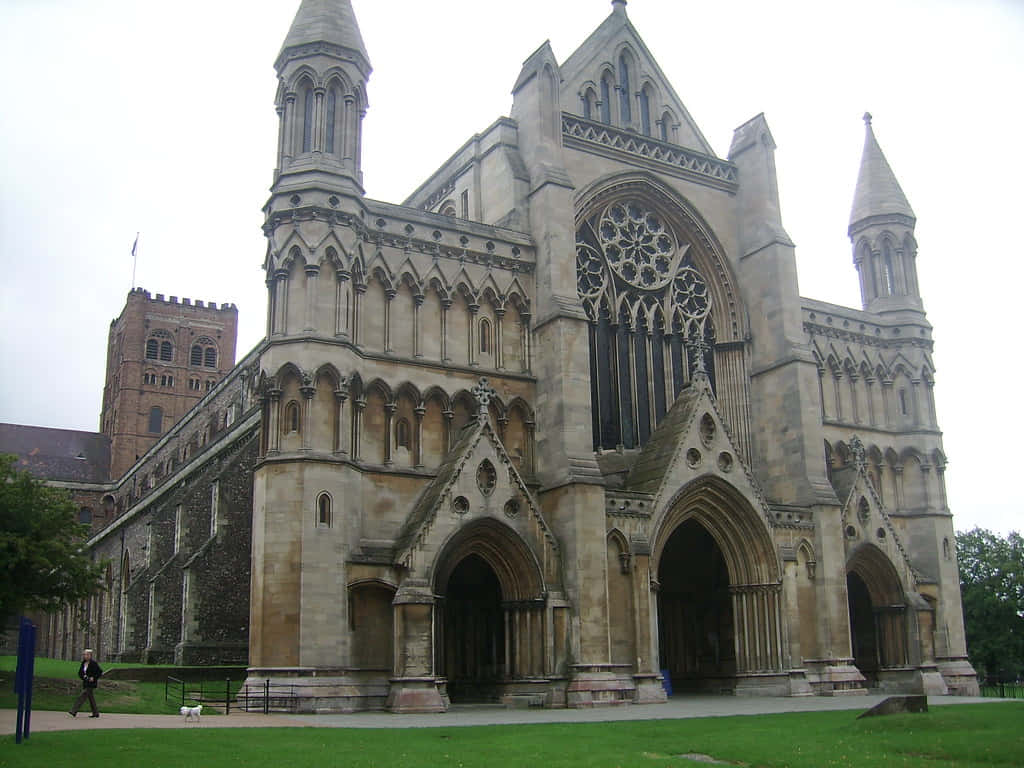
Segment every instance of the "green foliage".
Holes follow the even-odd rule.
[[[986,529],[977,528],[957,535],[957,552],[969,656],[979,676],[1004,681],[1014,680],[1024,674],[1024,540],[1018,532],[1012,532],[1005,539]]]
[[[99,591],[104,563],[93,563],[80,548],[89,527],[76,522],[76,510],[66,491],[49,487],[27,473],[15,469],[16,456],[0,454],[0,627],[12,617],[29,610],[57,611],[65,604],[79,601]]]
[[[346,728],[218,728],[209,723],[197,728],[110,730],[99,737],[86,723],[68,721],[68,732],[34,732],[28,745],[14,747],[12,736],[0,737],[0,767],[10,765],[45,768],[81,768],[140,765],[157,768],[182,766],[268,768],[274,766],[367,768],[383,766],[489,768],[540,766],[547,768],[616,768],[708,765],[681,757],[687,754],[707,755],[731,765],[801,768],[902,766],[912,768],[964,768],[968,766],[1019,766],[1024,755],[1023,703],[934,706],[930,712],[856,720],[857,711],[842,711],[626,722],[380,729]],[[330,720],[341,725],[353,715]],[[281,719],[265,718],[270,726]]]

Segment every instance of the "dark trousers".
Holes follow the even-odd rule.
[[[86,686],[76,700],[71,710],[72,714],[78,714],[77,713],[87,698],[89,701],[93,715],[99,715],[98,708],[94,696],[94,689]]]

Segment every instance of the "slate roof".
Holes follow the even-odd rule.
[[[19,457],[15,467],[42,479],[74,482],[97,483],[108,482],[110,469],[110,439],[104,435],[97,433],[23,425],[0,423],[0,453],[11,453]]]
[[[311,43],[324,42],[354,51],[361,55],[364,61],[369,65],[369,59],[351,3],[347,0],[302,0],[282,47],[282,53],[289,48]]]
[[[471,452],[475,445],[479,434],[485,428],[490,428],[487,423],[474,418],[469,421],[460,432],[453,447],[446,456],[436,475],[424,489],[402,527],[396,541],[396,551],[400,552],[407,548],[425,521],[430,517],[444,492],[450,483],[456,476],[463,462],[463,457]]]
[[[657,494],[675,454],[678,444],[692,420],[695,406],[703,390],[694,386],[688,386],[682,391],[641,452],[628,475],[625,485],[625,490],[653,494]]]
[[[879,145],[872,128],[870,115],[865,115],[866,133],[860,168],[851,213],[850,226],[872,216],[891,214],[903,215],[916,220],[914,213]]]

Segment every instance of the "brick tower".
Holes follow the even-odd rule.
[[[156,294],[155,299],[141,287],[129,292],[123,311],[111,323],[108,340],[107,365],[99,430],[111,439],[111,478],[118,478],[207,392],[211,390],[234,365],[237,329],[237,308],[234,304],[206,302]]]

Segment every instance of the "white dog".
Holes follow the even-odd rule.
[[[201,704],[194,707],[182,706],[179,713],[185,717],[186,722],[194,720],[195,722],[199,723],[203,706]]]

